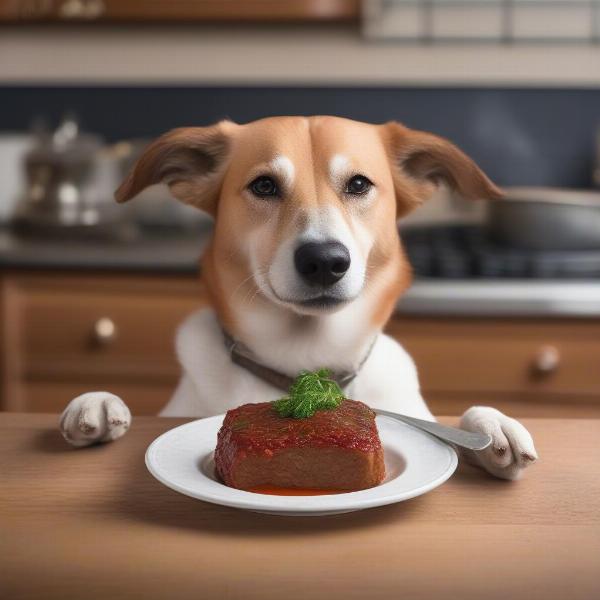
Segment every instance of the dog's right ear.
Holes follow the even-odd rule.
[[[432,195],[436,185],[441,181],[467,199],[493,199],[502,197],[502,191],[492,183],[475,162],[449,141],[433,134],[410,129],[396,122],[391,122],[381,125],[393,168],[392,172],[398,200],[398,216],[402,216],[415,208]]]
[[[185,203],[196,206],[214,215],[222,178],[232,138],[237,125],[227,120],[210,127],[192,127],[175,129],[161,136],[146,148],[124,181],[115,193],[116,202],[124,202],[134,197],[147,187],[159,183],[166,183],[174,196]]]

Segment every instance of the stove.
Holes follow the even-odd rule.
[[[401,230],[401,238],[415,274],[413,284],[400,299],[396,308],[398,313],[431,317],[439,315],[471,317],[514,318],[600,318],[600,251],[535,251],[503,246],[490,240],[483,226],[472,225],[412,226]]]
[[[422,278],[474,280],[493,279],[529,280],[600,280],[600,250],[552,251],[536,251],[503,246],[489,240],[484,227],[476,225],[444,225],[442,226],[425,226],[406,228],[401,231],[401,238],[416,277]]]

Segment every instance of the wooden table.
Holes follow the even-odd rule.
[[[132,430],[119,442],[82,450],[70,449],[56,431],[57,416],[46,415],[0,414],[0,595],[4,598],[162,598],[290,600],[294,598],[393,599],[459,598],[464,599],[600,599],[600,420],[525,420],[534,436],[541,459],[519,482],[511,483],[492,479],[474,468],[462,466],[450,481],[427,495],[396,505],[351,514],[322,518],[290,518],[255,514],[195,501],[165,488],[147,473],[143,460],[146,447],[158,434],[185,420],[144,417],[134,419]]]

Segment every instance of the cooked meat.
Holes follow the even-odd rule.
[[[246,490],[268,487],[281,488],[301,488],[351,491],[372,487],[380,483],[385,475],[383,452],[375,422],[375,413],[363,403],[345,399],[337,409],[319,410],[311,417],[303,419],[279,416],[271,403],[247,404],[228,411],[218,436],[215,458],[217,473],[228,486]]]

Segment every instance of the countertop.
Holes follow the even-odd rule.
[[[397,310],[400,314],[415,315],[497,316],[538,317],[600,317],[600,281],[584,280],[515,280],[503,279],[487,280],[417,279],[398,303]],[[78,271],[95,271],[193,274],[197,272],[199,259],[210,235],[210,227],[206,226],[194,234],[146,234],[128,241],[103,241],[45,240],[17,237],[8,229],[0,230],[0,270],[17,269]]]
[[[145,448],[160,433],[186,420],[149,417],[135,417],[130,432],[119,442],[81,450],[70,449],[57,432],[57,415],[0,414],[0,555],[0,589],[6,598],[112,598],[293,599],[353,599],[428,598],[507,600],[539,598],[581,600],[600,597],[600,443],[600,420],[523,420],[533,434],[541,459],[519,482],[499,481],[472,467],[462,466],[447,483],[426,495],[399,504],[333,517],[281,517],[255,514],[200,502],[167,489],[149,475],[144,465]]]
[[[0,229],[0,269],[10,269],[112,271],[131,271],[165,273],[196,273],[199,267],[198,262],[209,236],[210,227],[204,227],[193,233],[176,234],[172,232],[164,233],[142,234],[126,239],[58,239],[17,236],[8,229]]]

